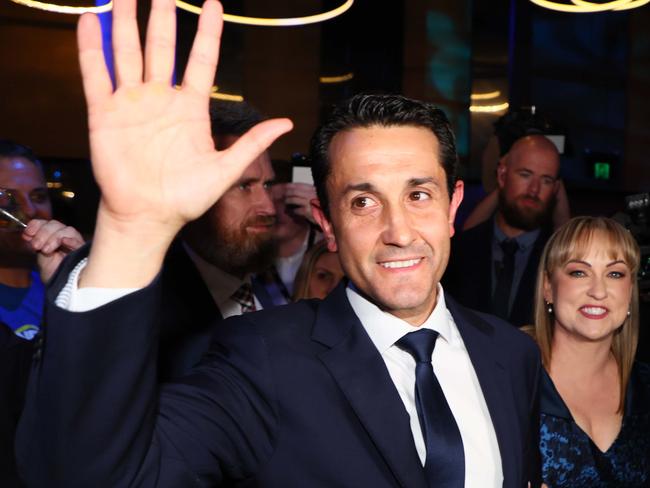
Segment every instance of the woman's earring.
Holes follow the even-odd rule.
[[[627,317],[630,317],[631,316],[631,312],[629,309],[627,312]]]
[[[549,315],[552,315],[553,313],[553,304],[549,302],[546,302],[546,309]]]

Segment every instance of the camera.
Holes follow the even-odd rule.
[[[639,289],[640,299],[645,302],[650,302],[650,224],[649,220],[650,206],[650,193],[646,192],[632,195],[625,197],[625,215],[621,222],[631,233],[638,244],[641,252],[641,257],[639,271],[637,276]]]

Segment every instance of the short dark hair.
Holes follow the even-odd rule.
[[[311,141],[310,150],[310,159],[313,177],[320,203],[325,214],[329,219],[329,202],[327,194],[326,185],[331,169],[329,158],[329,147],[333,138],[337,133],[355,128],[407,126],[423,127],[432,131],[439,143],[439,158],[446,175],[449,195],[453,194],[457,177],[458,156],[457,156],[455,139],[448,120],[443,111],[430,103],[412,99],[400,95],[386,94],[359,94],[336,106],[325,121],[316,131]]]
[[[212,136],[219,136],[228,135],[237,136],[241,136],[257,124],[267,118],[246,102],[235,102],[216,99],[212,98],[210,101],[209,111],[210,115]]]
[[[5,158],[13,158],[20,157],[28,160],[31,162],[42,171],[42,165],[31,148],[7,139],[0,139],[0,159]]]

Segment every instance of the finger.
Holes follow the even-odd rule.
[[[51,235],[47,241],[42,245],[41,251],[47,255],[56,251],[61,251],[66,253],[77,249],[83,245],[83,241],[79,242],[76,236],[72,237],[65,233],[71,233],[70,229],[75,230],[69,227],[67,227],[60,232]]]
[[[36,250],[43,250],[52,237],[62,233],[66,226],[60,222],[55,220],[50,220],[43,223],[34,236],[32,240],[32,247]]]
[[[136,11],[136,0],[115,0],[112,13],[113,19],[113,27],[112,31],[113,49],[117,86],[133,86],[142,82],[142,55],[138,30]]]
[[[66,248],[70,251],[74,251],[84,245],[85,241],[80,237],[62,237],[62,247]]]
[[[77,32],[79,59],[84,91],[89,113],[93,112],[93,107],[105,101],[112,93],[113,89],[111,80],[105,63],[102,45],[102,37],[100,24],[96,15],[87,13],[81,16],[79,20]]]
[[[26,240],[30,240],[37,234],[40,229],[47,221],[42,219],[32,219],[27,223],[27,227],[23,231],[23,236]]]
[[[315,187],[312,185],[305,183],[291,183],[287,188],[286,194],[292,196],[300,196],[309,199],[314,198],[316,194]]]
[[[289,197],[285,199],[285,204],[301,207],[309,207],[309,201],[301,197]]]
[[[148,24],[145,51],[145,81],[151,81],[170,84],[172,77],[174,64],[176,33],[176,9],[174,0],[153,0]]]
[[[249,165],[254,160],[274,142],[279,137],[292,129],[293,125],[289,119],[270,119],[256,125],[242,136],[231,146],[227,149],[219,153],[219,171],[210,172],[213,176],[216,187],[222,187],[224,182],[230,185],[238,178]]]
[[[205,0],[199,20],[197,31],[189,57],[183,81],[183,88],[188,87],[199,95],[209,96],[214,82],[219,53],[220,39],[222,31],[222,9],[221,4],[214,0]]]

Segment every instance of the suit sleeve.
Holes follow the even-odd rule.
[[[48,292],[43,338],[34,356],[24,412],[19,425],[16,446],[20,472],[29,486],[67,487],[188,486],[218,485],[224,479],[239,479],[252,475],[271,454],[277,413],[269,398],[272,394],[267,355],[264,343],[251,325],[243,321],[236,334],[219,339],[214,349],[192,375],[175,384],[161,386],[157,383],[158,317],[160,285],[157,279],[150,286],[91,311],[70,312],[57,307],[53,301],[57,286]]]

